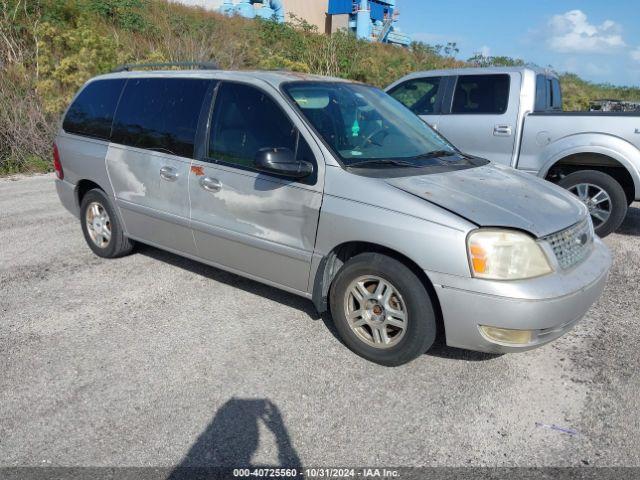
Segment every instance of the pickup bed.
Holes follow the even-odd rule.
[[[561,87],[558,77],[548,70],[529,67],[492,67],[418,72],[407,76],[388,86],[387,91],[421,117],[463,152],[526,171],[563,186],[578,196],[589,208],[597,234],[604,237],[618,228],[626,215],[628,206],[635,200],[640,200],[640,114],[623,112],[563,112]]]

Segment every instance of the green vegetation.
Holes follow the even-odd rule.
[[[416,42],[406,49],[360,41],[344,32],[331,36],[320,35],[310,24],[296,18],[283,25],[267,21],[223,17],[211,12],[157,0],[0,0],[0,174],[49,170],[52,137],[58,126],[61,113],[79,87],[92,76],[109,71],[120,63],[184,61],[216,61],[225,69],[282,69],[355,79],[382,87],[411,71],[453,67],[468,64],[521,64],[520,60],[503,57],[475,58],[463,63],[453,57],[459,52],[454,44],[432,46]],[[567,108],[585,108],[590,100],[603,97],[640,98],[640,89],[589,84],[572,74],[564,77]]]

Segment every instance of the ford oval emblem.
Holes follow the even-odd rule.
[[[583,234],[576,238],[576,243],[581,246],[583,246],[587,243],[588,239],[588,235],[585,233],[583,233]]]

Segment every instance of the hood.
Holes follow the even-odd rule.
[[[516,228],[527,231],[539,238],[566,228],[576,223],[587,215],[587,208],[570,193],[561,188],[527,173],[519,172],[508,167],[492,164],[484,166],[451,172],[389,179],[385,180],[388,184],[448,210],[480,226]]]

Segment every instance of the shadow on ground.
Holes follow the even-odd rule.
[[[174,480],[201,478],[233,478],[233,469],[269,469],[276,468],[294,469],[298,472],[302,472],[302,465],[298,454],[293,446],[282,416],[277,406],[268,399],[248,399],[230,398],[216,413],[213,419],[191,447],[179,465],[171,473],[167,479]],[[277,452],[277,465],[258,465],[251,462],[260,445],[260,423],[274,435]],[[279,478],[290,478],[285,475]]]
[[[447,346],[445,340],[444,335],[440,334],[430,349],[425,354],[425,355],[448,359],[471,361],[475,362],[492,360],[503,356],[503,354],[496,354],[473,351]]]
[[[616,232],[616,233],[624,235],[636,236],[640,236],[640,208],[637,206],[631,206],[628,210],[627,216],[621,226]],[[638,205],[637,203],[633,205]]]
[[[150,246],[139,244],[137,248],[138,253],[183,269],[210,279],[242,290],[249,293],[260,296],[279,303],[302,311],[314,320],[319,320],[320,316],[311,302],[304,298],[250,279],[217,268]]]
[[[329,312],[319,315],[311,301],[293,294],[229,272],[153,247],[140,244],[137,248],[138,253],[183,269],[188,271],[247,292],[304,312],[312,320],[322,320],[326,327],[333,336],[344,345],[336,330]],[[439,334],[433,346],[426,354],[432,356],[448,359],[471,361],[482,361],[489,360],[499,357],[500,355],[475,352],[446,346],[443,333]]]

